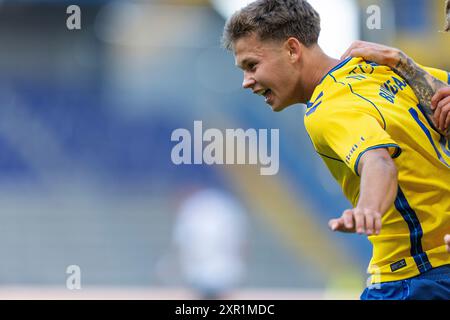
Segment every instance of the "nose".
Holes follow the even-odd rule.
[[[243,81],[242,86],[244,89],[248,89],[254,86],[255,82],[256,82],[253,78],[248,76],[249,75],[244,74],[244,78]]]

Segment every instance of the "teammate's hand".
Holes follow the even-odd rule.
[[[450,234],[447,234],[444,239],[444,240],[446,244],[446,248],[449,253],[450,253]]]
[[[371,61],[381,65],[385,65],[394,68],[400,60],[401,52],[399,49],[394,48],[383,45],[380,44],[362,41],[354,41],[351,45],[343,55],[342,55],[341,59],[344,59],[350,56],[353,57],[361,57],[365,60]]]
[[[450,86],[439,89],[433,97],[432,96],[431,107],[434,112],[434,121],[440,131],[446,132],[450,125]]]
[[[372,234],[379,235],[381,228],[381,219],[382,215],[378,212],[371,209],[367,209],[356,208],[350,209],[344,211],[341,217],[336,219],[331,219],[328,224],[332,231],[338,231],[342,232],[353,233],[357,232],[359,234],[374,235]]]

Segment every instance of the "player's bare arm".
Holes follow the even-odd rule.
[[[450,124],[450,106],[444,110],[439,107],[449,105],[444,102],[440,105],[438,103],[432,104],[432,99],[438,91],[449,87],[447,84],[434,77],[415,63],[412,59],[399,49],[393,48],[379,44],[362,41],[355,41],[344,54],[343,57],[351,56],[354,57],[361,57],[367,60],[373,61],[379,64],[389,66],[398,74],[407,81],[416,95],[427,114],[429,118],[441,132],[443,135],[450,136],[450,131],[448,125],[446,127],[446,118]]]
[[[329,226],[333,231],[337,231],[364,234],[368,235],[379,234],[381,229],[381,220],[382,216],[390,207],[394,203],[397,192],[398,183],[397,178],[397,169],[387,149],[382,148],[368,151],[362,156],[358,166],[358,171],[361,177],[360,188],[360,196],[356,208],[345,210],[340,218],[329,220]]]
[[[447,234],[444,239],[446,246],[447,251],[450,253],[450,234]]]

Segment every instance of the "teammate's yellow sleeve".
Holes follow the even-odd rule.
[[[316,147],[316,150],[326,156],[329,148],[358,176],[358,166],[360,159],[364,153],[370,150],[380,148],[385,148],[389,150],[391,156],[394,158],[399,156],[401,152],[401,148],[389,135],[383,128],[381,123],[373,116],[361,110],[357,110],[348,108],[343,108],[343,110],[329,112],[326,119],[321,119],[320,124],[320,128],[315,128],[316,139],[313,138],[313,143]]]
[[[450,73],[446,71],[439,69],[427,67],[419,65],[422,68],[433,76],[442,81],[448,84],[450,84]]]

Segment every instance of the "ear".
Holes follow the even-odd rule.
[[[286,40],[285,44],[285,48],[290,57],[291,62],[295,62],[299,60],[301,56],[303,50],[303,46],[299,40],[293,37],[291,37]]]

